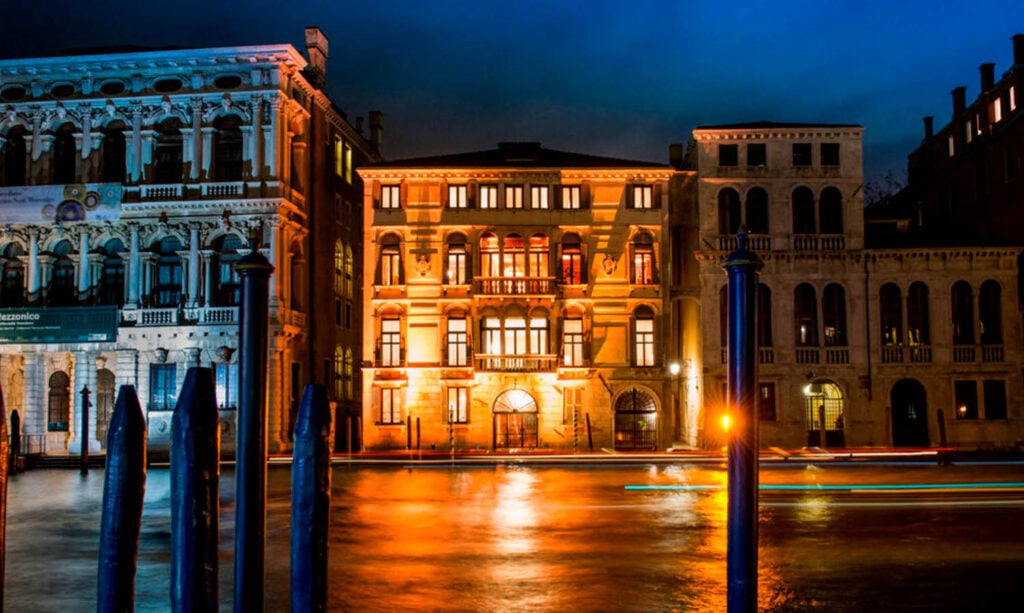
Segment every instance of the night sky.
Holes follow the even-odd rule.
[[[305,0],[94,2],[51,0],[7,0],[1,8],[0,58],[59,55],[62,49],[122,44],[190,47],[290,43],[303,50],[303,27],[317,24],[329,36],[328,89],[333,100],[353,119],[375,109],[385,112],[385,154],[389,159],[490,148],[500,140],[539,140],[550,148],[667,163],[669,143],[686,141],[690,130],[700,125],[764,120],[864,124],[867,180],[877,180],[888,171],[904,174],[906,155],[922,140],[922,116],[935,115],[937,128],[949,121],[953,87],[967,85],[969,102],[979,93],[978,64],[995,61],[997,79],[1012,62],[1012,34],[1024,32],[1024,12],[1020,0],[946,1],[941,0],[737,2],[710,0],[559,1],[555,0],[372,0]]]

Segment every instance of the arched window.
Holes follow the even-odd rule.
[[[76,147],[74,133],[74,126],[67,122],[57,130],[53,144],[53,182],[57,184],[68,184],[77,182]]]
[[[75,272],[75,265],[69,256],[72,252],[70,241],[62,240],[55,245],[51,251],[53,258],[50,281],[46,297],[48,306],[70,306],[76,303]]]
[[[586,276],[581,237],[575,233],[567,233],[562,237],[561,244],[560,277],[562,283],[570,285],[586,284]]]
[[[718,230],[719,234],[737,234],[741,222],[741,210],[739,194],[733,188],[723,188],[718,195]]]
[[[105,444],[107,439],[109,420],[112,415],[116,396],[116,386],[115,375],[109,369],[99,369],[97,373],[95,400],[96,420],[96,438]]]
[[[909,288],[907,299],[907,344],[911,346],[930,344],[928,297],[929,293],[927,285],[922,282],[913,282]]]
[[[381,246],[379,267],[378,274],[378,284],[386,286],[392,286],[404,284],[404,273],[402,263],[400,237],[394,234],[389,234],[381,238]]]
[[[214,123],[215,131],[213,137],[213,175],[215,181],[238,181],[242,179],[243,172],[242,137],[239,116],[229,115],[220,118]]]
[[[795,188],[792,195],[793,234],[814,234],[816,231],[816,225],[814,201],[814,194],[809,188],[803,186]]]
[[[233,234],[228,234],[216,240],[213,245],[214,251],[212,266],[213,295],[208,298],[212,306],[236,306],[240,304],[240,279],[236,269],[241,257],[238,250],[243,248],[243,244],[240,238]]]
[[[982,344],[999,344],[1003,343],[1001,320],[1001,288],[998,282],[990,279],[981,284],[979,296],[979,314],[980,340]]]
[[[641,232],[634,239],[632,246],[633,253],[632,262],[632,282],[637,285],[651,285],[657,283],[656,266],[653,238],[646,232]]]
[[[902,324],[902,301],[900,289],[896,284],[886,283],[880,289],[880,311],[882,344],[888,346],[901,345],[903,341]]]
[[[758,187],[754,187],[747,192],[745,211],[746,212],[745,219],[747,230],[750,234],[769,234],[769,205],[767,192],[762,188]]]
[[[0,170],[1,174],[0,179],[0,186],[24,186],[26,179],[26,147],[24,135],[24,128],[17,126],[8,131],[4,136],[5,142],[1,151],[3,160]]]
[[[650,367],[655,366],[655,337],[654,312],[650,307],[640,306],[634,312],[634,366],[641,367]]]
[[[103,259],[99,289],[98,302],[102,305],[123,306],[124,302],[125,268],[122,254],[126,251],[121,239],[110,239],[102,248]]]
[[[501,257],[498,239],[496,235],[487,231],[480,238],[480,250],[482,275],[487,278],[502,277]]]
[[[346,401],[354,399],[354,366],[353,353],[352,349],[346,349],[344,354],[343,377],[344,382],[343,397]]]
[[[344,281],[344,258],[345,248],[342,242],[338,240],[335,245],[334,256],[334,289],[335,297],[338,298],[346,296],[346,287]]]
[[[547,236],[542,234],[533,234],[529,240],[529,250],[527,266],[527,276],[537,278],[545,278],[549,276],[549,240]]]
[[[522,277],[526,276],[526,261],[525,246],[523,238],[517,234],[508,234],[503,241],[503,268],[501,277]]]
[[[818,308],[815,288],[809,284],[804,283],[797,286],[794,291],[794,317],[796,346],[811,347],[818,346],[818,340],[817,333],[818,329],[817,312]]]
[[[345,351],[340,345],[335,348],[333,363],[333,394],[335,400],[345,399],[345,378],[344,374],[345,360]]]
[[[24,306],[25,298],[24,265],[20,259],[23,255],[23,249],[17,243],[10,243],[0,251],[0,265],[2,269],[2,291],[0,291],[0,307],[7,308],[15,308]]]
[[[447,254],[446,259],[445,282],[448,285],[466,285],[469,281],[469,266],[468,247],[466,238],[462,234],[457,233],[450,235],[447,239]]]
[[[953,285],[951,298],[953,333],[953,344],[968,345],[974,344],[974,332],[973,293],[970,284],[965,281],[959,281]]]
[[[165,120],[156,127],[154,146],[153,169],[153,183],[180,183],[183,179],[183,139],[180,130],[181,122],[173,117]]]
[[[345,245],[344,277],[345,287],[345,295],[349,297],[354,297],[354,264],[353,251],[350,245]]]
[[[825,287],[822,300],[822,319],[824,335],[824,345],[829,346],[847,346],[846,321],[845,296],[844,288],[840,284],[832,283]]]
[[[842,194],[836,187],[826,187],[821,194],[819,206],[820,232],[823,234],[843,234]]]
[[[115,122],[107,127],[103,132],[102,149],[102,170],[101,177],[104,182],[124,182],[126,177],[126,142],[124,134],[124,127],[122,122]]]
[[[181,242],[177,238],[171,237],[165,237],[155,246],[156,260],[156,273],[151,295],[153,306],[166,308],[179,306],[181,300],[182,282],[182,262],[178,253],[182,248]]]
[[[67,374],[61,371],[56,371],[51,376],[49,380],[48,409],[48,431],[68,431],[70,419],[70,380]]]
[[[772,322],[772,293],[770,287],[759,283],[758,288],[758,308],[757,317],[758,321],[757,336],[758,347],[770,347],[773,345]]]

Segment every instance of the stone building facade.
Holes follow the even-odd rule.
[[[306,31],[307,58],[289,44],[0,60],[0,322],[0,378],[8,409],[20,411],[26,450],[58,455],[82,449],[82,388],[92,392],[87,446],[101,450],[118,385],[134,385],[147,416],[151,450],[166,449],[171,412],[188,366],[214,367],[226,448],[232,445],[238,388],[237,368],[239,280],[233,265],[255,245],[276,268],[270,282],[269,431],[271,451],[288,450],[295,410],[306,382],[328,383],[342,416],[358,412],[356,356],[360,354],[359,278],[361,184],[355,166],[380,158],[381,115],[370,114],[370,139],[333,106],[323,90],[328,41],[316,27]],[[337,314],[313,321],[311,312]]]

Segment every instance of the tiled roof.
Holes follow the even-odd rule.
[[[672,168],[669,164],[630,160],[560,151],[543,148],[539,142],[501,142],[496,149],[480,151],[394,160],[372,164],[363,168],[496,168],[500,167],[531,168]]]

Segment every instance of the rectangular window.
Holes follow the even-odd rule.
[[[579,387],[568,387],[563,390],[563,424],[574,424],[577,433],[580,429],[580,422],[583,417],[583,388]]]
[[[812,145],[809,143],[794,143],[792,146],[792,166],[812,166]]]
[[[334,141],[334,163],[335,167],[334,169],[335,173],[338,177],[342,177],[344,173],[344,152],[343,141],[339,138],[336,137]]]
[[[1002,119],[1002,113],[1003,97],[1001,96],[993,102],[992,111],[993,123],[999,123]]]
[[[1003,419],[1007,419],[1007,403],[1005,381],[1001,380],[985,380],[983,383],[983,388],[985,408],[985,418],[989,420]]]
[[[654,323],[653,319],[636,319],[636,366],[645,367],[654,366]]]
[[[563,365],[567,367],[580,367],[584,365],[583,350],[583,323],[582,319],[567,319],[563,321]]]
[[[580,195],[581,191],[579,186],[562,186],[562,201],[561,205],[563,209],[574,210],[581,208]]]
[[[344,360],[341,347],[337,347],[333,363],[333,384],[335,399],[348,399],[345,393]]]
[[[954,383],[955,401],[955,411],[957,419],[978,419],[978,408],[977,387],[975,381],[957,381]]]
[[[766,144],[760,143],[762,144],[747,144],[747,165],[751,167],[762,167],[767,166]]]
[[[395,388],[381,388],[380,405],[381,409],[380,418],[380,424],[402,424],[401,389]]]
[[[653,250],[649,245],[635,246],[634,255],[634,276],[633,283],[639,285],[649,285],[654,284],[654,269]]]
[[[1015,86],[1010,86],[1008,92],[1009,106],[1009,110],[1012,111],[1016,109],[1015,90]]]
[[[738,166],[738,145],[734,144],[721,144],[718,146],[719,162],[719,166]]]
[[[236,409],[238,405],[238,364],[215,364],[215,386],[217,405],[219,409]]]
[[[493,185],[481,185],[479,188],[480,199],[479,200],[481,209],[494,209],[498,207],[498,196],[497,186]]]
[[[400,186],[396,185],[385,185],[381,187],[381,194],[380,209],[396,209],[400,208]]]
[[[522,186],[506,186],[505,193],[505,209],[523,209],[523,195],[524,191]]]
[[[821,143],[820,149],[821,153],[821,162],[822,166],[840,166],[840,147],[839,143]]]
[[[463,209],[467,208],[467,185],[449,185],[448,190],[448,208],[455,209]]]
[[[544,318],[532,318],[530,321],[530,328],[529,332],[530,342],[529,353],[536,355],[548,355],[548,321]]]
[[[759,388],[757,402],[758,417],[760,421],[776,421],[776,416],[775,383],[759,383]]]
[[[448,320],[447,361],[447,366],[468,366],[468,346],[467,323],[465,319],[452,318]]]
[[[463,285],[467,283],[467,255],[465,245],[457,244],[449,245],[447,260],[447,271],[446,280],[448,285]]]
[[[347,330],[352,328],[352,305],[347,302],[344,306],[344,326]]]
[[[381,325],[381,365],[385,367],[401,366],[401,345],[400,320],[396,319],[383,319]]]
[[[169,411],[175,408],[177,398],[176,377],[176,364],[150,364],[150,401],[149,410]]]
[[[653,208],[653,188],[649,185],[635,185],[633,188],[633,208],[638,209],[649,209]]]
[[[353,159],[353,150],[347,143],[344,147],[344,167],[345,181],[350,184],[352,183]]]
[[[401,273],[401,256],[398,247],[388,245],[382,248],[381,257],[381,285],[390,286],[400,285],[402,280]]]
[[[965,141],[968,143],[972,142],[973,136],[973,129],[972,120],[968,120],[965,124],[964,128],[965,130]]]
[[[531,196],[530,203],[532,209],[549,209],[549,186],[543,186],[533,185],[531,188]]]
[[[489,317],[484,320],[483,328],[484,338],[484,349],[486,354],[491,355],[499,355],[502,353],[501,338],[501,321],[497,318]]]
[[[948,143],[947,152],[949,157],[953,157],[955,154],[955,138],[951,133],[948,137]]]
[[[447,387],[447,413],[445,417],[446,423],[465,424],[469,424],[469,388],[465,387]]]

